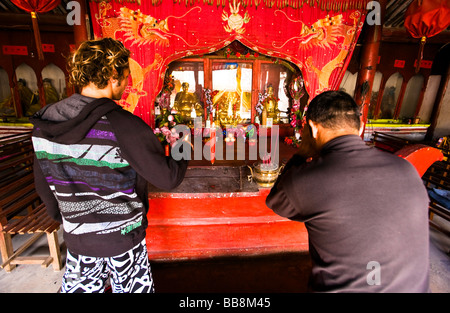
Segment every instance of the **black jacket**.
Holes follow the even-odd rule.
[[[429,268],[428,197],[424,186],[416,170],[408,161],[396,156],[368,146],[356,134],[336,138],[325,144],[319,158],[309,163],[299,156],[295,156],[288,162],[285,171],[281,174],[266,200],[267,205],[279,215],[297,221],[304,222],[309,234],[309,249],[313,264],[310,284],[313,291],[374,292],[427,292],[429,287],[428,276]]]
[[[36,189],[46,206],[50,216],[63,223],[64,237],[68,249],[74,253],[88,256],[107,257],[118,255],[132,248],[145,238],[145,231],[148,224],[146,216],[149,208],[147,182],[159,188],[168,190],[176,187],[182,182],[189,162],[183,160],[177,161],[165,156],[164,149],[150,127],[138,117],[124,110],[109,98],[95,99],[76,94],[71,97],[46,107],[34,115],[31,120],[34,125],[33,140],[36,155],[34,168]]]

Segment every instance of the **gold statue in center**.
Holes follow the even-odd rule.
[[[186,120],[190,119],[192,114],[193,110],[195,111],[197,117],[202,116],[203,114],[203,107],[199,102],[197,98],[196,94],[188,92],[189,86],[188,82],[184,82],[181,87],[182,91],[178,92],[175,97],[174,103],[174,107],[182,117]]]
[[[219,102],[218,109],[216,113],[216,124],[220,124],[223,127],[234,127],[238,124],[242,122],[239,111],[237,109],[240,103],[238,99],[238,94],[235,92],[222,92],[217,96],[216,96],[214,101]]]

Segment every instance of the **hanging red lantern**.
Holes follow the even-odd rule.
[[[414,0],[407,9],[405,16],[404,26],[414,38],[421,38],[420,46],[416,68],[416,73],[419,71],[420,65],[423,55],[423,51],[427,38],[431,37],[436,35],[450,26],[450,0]]]
[[[30,12],[32,20],[33,30],[35,38],[37,49],[38,57],[40,61],[44,59],[41,42],[40,35],[37,18],[37,13],[44,13],[48,12],[52,10],[58,6],[61,0],[11,0],[11,2],[21,9],[27,11],[25,12]]]

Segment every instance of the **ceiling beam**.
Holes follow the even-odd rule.
[[[73,32],[73,26],[68,25],[66,19],[66,15],[55,15],[37,14],[38,18],[39,28],[42,31]],[[1,13],[0,14],[0,29],[28,30],[32,29],[32,25],[31,16],[27,14]]]

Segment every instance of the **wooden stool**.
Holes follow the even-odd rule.
[[[49,217],[44,204],[41,204],[33,209],[26,215],[17,219],[12,219],[5,225],[1,225],[0,236],[0,249],[2,254],[3,262],[1,266],[8,272],[15,268],[14,264],[40,264],[45,267],[52,263],[54,271],[59,271],[62,269],[60,248],[57,234],[60,224]],[[47,236],[50,255],[42,256],[19,256],[45,233]],[[32,234],[34,235],[23,244],[14,252],[11,237],[13,234]]]

